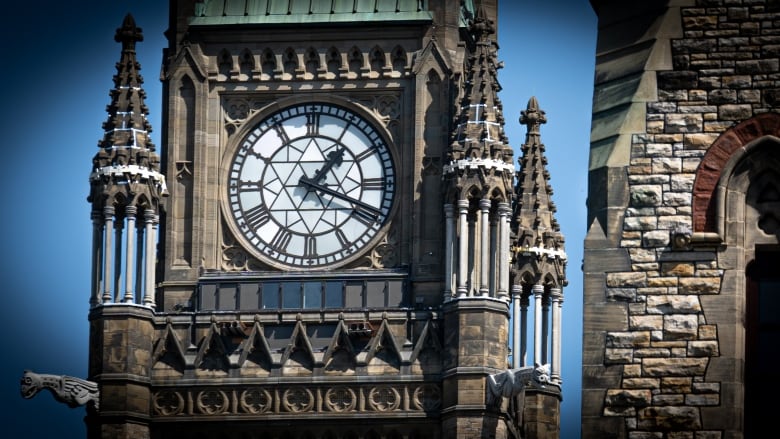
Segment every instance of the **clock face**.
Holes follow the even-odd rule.
[[[258,258],[274,266],[291,269],[332,267],[343,264],[357,257],[365,247],[371,243],[387,220],[392,207],[395,190],[395,176],[392,156],[383,138],[365,118],[343,107],[327,103],[309,103],[287,107],[272,114],[260,122],[243,140],[233,158],[228,173],[228,202],[234,225]]]

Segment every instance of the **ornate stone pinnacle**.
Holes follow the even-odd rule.
[[[476,15],[474,19],[470,24],[470,31],[474,36],[476,41],[480,41],[484,37],[495,33],[495,28],[492,21],[488,19],[484,7],[480,4],[476,12]]]
[[[547,122],[545,112],[539,108],[538,102],[535,96],[532,96],[529,100],[526,111],[521,111],[521,116],[519,120],[520,124],[527,125],[529,134],[539,134],[539,126]]]
[[[134,50],[136,41],[137,42],[143,41],[142,28],[137,27],[134,19],[131,14],[127,14],[124,19],[121,27],[117,29],[115,36],[115,41],[123,44],[123,50]]]

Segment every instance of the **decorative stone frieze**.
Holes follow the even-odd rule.
[[[441,389],[439,383],[365,384],[344,384],[312,386],[308,385],[293,386],[289,385],[280,386],[274,383],[264,385],[244,386],[223,386],[201,389],[186,386],[163,388],[152,391],[152,413],[154,417],[164,418],[175,417],[200,417],[237,416],[241,418],[256,418],[285,416],[292,417],[303,414],[322,413],[332,416],[350,416],[360,413],[373,413],[380,414],[425,412],[439,409],[441,405]]]

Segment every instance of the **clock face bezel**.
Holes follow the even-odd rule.
[[[277,102],[267,106],[246,122],[232,138],[223,158],[226,189],[222,191],[223,211],[229,228],[243,248],[260,261],[274,268],[290,271],[305,270],[325,270],[344,266],[365,255],[386,232],[398,203],[398,168],[389,134],[382,123],[358,105],[317,96],[307,100],[297,99]]]

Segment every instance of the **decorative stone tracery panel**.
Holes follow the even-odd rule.
[[[371,385],[289,386],[285,388],[277,388],[273,386],[264,386],[211,388],[207,389],[171,388],[156,390],[152,395],[153,416],[164,418],[180,416],[244,416],[248,417],[265,416],[295,416],[307,413],[329,413],[334,416],[358,413],[391,413],[406,412],[410,413],[435,411],[441,407],[441,388],[438,383],[398,384],[397,385],[383,384]]]

